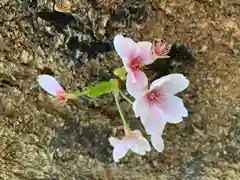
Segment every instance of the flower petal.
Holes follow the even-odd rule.
[[[149,103],[146,97],[146,93],[145,92],[142,96],[137,98],[133,103],[133,110],[136,117],[143,116],[141,117],[145,117],[149,114],[148,111],[150,107]]]
[[[150,151],[151,150],[148,140],[147,142],[147,138],[146,140],[142,135],[141,131],[137,130],[133,130],[132,133],[136,135],[136,136],[140,141],[144,141],[142,142],[141,143],[143,148],[144,146],[145,151]]]
[[[158,152],[162,152],[164,148],[164,142],[162,138],[162,136],[158,135],[152,135],[151,137],[151,141],[153,146]]]
[[[143,137],[140,137],[139,139],[141,146],[145,151],[150,152],[151,150],[151,148],[149,142],[147,141],[148,140]]]
[[[175,96],[168,96],[163,100],[159,106],[160,107],[167,122],[172,123],[178,123],[182,121],[183,120],[182,117],[186,117],[188,116],[188,112],[184,105],[182,101],[179,97]]]
[[[147,133],[151,135],[156,134],[162,134],[165,126],[166,124],[166,120],[162,110],[159,104],[150,104],[147,102],[145,101],[148,101],[146,97],[141,98],[146,100],[139,101],[138,105],[135,111],[137,111],[135,114],[139,115],[141,119],[141,121],[144,126]],[[147,106],[145,105],[141,107],[141,102],[142,104],[144,103],[149,105]]]
[[[109,141],[111,145],[111,146],[115,147],[116,145],[120,143],[121,139],[120,141],[118,138],[111,137],[110,136]]]
[[[139,49],[136,42],[135,42],[131,39],[123,36],[119,34],[115,36],[113,42],[115,49],[118,55],[122,58],[124,66],[127,67],[128,65],[128,61],[132,59],[131,58],[136,56],[136,55],[139,51]]]
[[[129,146],[132,151],[137,154],[144,156],[146,153],[146,151],[143,151],[145,150],[140,147],[135,143],[130,143]]]
[[[142,137],[142,134],[140,130],[133,130],[132,132],[137,138]]]
[[[128,146],[128,141],[120,141],[119,143],[115,145],[113,152],[113,158],[115,162],[119,162],[119,160],[125,156],[129,149]]]
[[[61,86],[57,80],[51,76],[49,75],[39,75],[37,79],[37,80],[39,84],[45,91],[54,96],[58,96],[57,92],[61,92],[60,91],[64,92],[63,88]]]
[[[138,42],[137,44],[139,47],[139,51],[138,56],[142,57],[141,58],[141,62],[145,65],[147,65],[153,63],[154,59],[153,60],[152,47],[152,43],[147,41],[141,41],[143,42]]]
[[[145,92],[148,86],[148,79],[145,73],[141,71],[137,71],[135,72],[129,72],[127,75],[126,84],[126,88],[130,95],[131,95],[135,98],[136,98],[142,94],[143,94],[144,90]]]
[[[134,152],[141,155],[145,155],[146,153],[146,151],[150,151],[151,150],[149,142],[143,137],[139,138],[135,138],[131,140],[129,144],[129,148]]]
[[[166,125],[166,120],[160,117],[158,118],[151,118],[151,116],[147,116],[149,117],[143,118],[145,119],[141,118],[141,121],[146,131],[149,135],[153,135],[155,134],[162,135],[165,127]]]
[[[188,87],[189,83],[189,81],[181,74],[172,74],[165,76],[158,79],[154,81],[153,82],[150,87],[150,90],[157,88],[160,88],[161,92],[161,93],[174,94],[175,94],[184,90]]]

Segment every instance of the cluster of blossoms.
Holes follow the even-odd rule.
[[[113,158],[115,162],[117,162],[126,155],[129,149],[138,154],[144,155],[152,149],[147,139],[143,137],[142,133],[138,130],[131,130],[124,116],[119,103],[119,94],[131,104],[136,118],[140,118],[146,132],[150,137],[151,142],[153,146],[158,152],[162,152],[164,148],[164,142],[162,136],[166,123],[178,123],[182,121],[183,117],[187,117],[188,112],[180,98],[174,95],[188,88],[189,82],[182,74],[171,74],[160,78],[152,82],[150,86],[148,84],[148,79],[146,75],[143,71],[143,67],[152,63],[157,59],[167,57],[169,50],[169,45],[162,41],[158,41],[153,43],[145,41],[135,43],[132,39],[117,34],[114,39],[114,46],[117,53],[122,59],[124,66],[120,68],[115,69],[114,74],[118,76],[118,79],[112,79],[109,81],[99,83],[99,85],[86,87],[83,91],[81,91],[66,93],[59,83],[51,76],[47,75],[40,75],[38,78],[38,84],[51,95],[56,96],[56,100],[59,102],[64,102],[68,99],[75,99],[83,95],[91,97],[99,96],[108,93],[113,93],[117,107],[123,123],[125,135],[121,140],[113,137],[109,137],[110,144],[114,147],[113,152]],[[133,103],[119,88],[118,83],[119,79],[126,80],[126,90],[134,99]]]

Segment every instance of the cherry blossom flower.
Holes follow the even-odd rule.
[[[166,41],[160,40],[155,40],[153,43],[152,49],[153,55],[157,58],[163,56],[165,56],[169,53],[170,49],[170,45],[165,42]]]
[[[124,157],[127,153],[130,148],[133,152],[134,152],[141,155],[144,155],[151,150],[149,142],[144,138],[139,130],[129,131],[131,130],[129,130],[124,137],[120,140],[116,138],[112,137],[109,138],[110,144],[114,147],[113,154],[113,158],[115,162],[119,162],[120,159]]]
[[[43,74],[44,75],[39,75],[37,79],[38,82],[41,87],[47,92],[52,95],[56,97],[56,101],[60,103],[66,101],[66,99],[62,94],[66,93],[65,92],[64,90],[57,80],[53,77],[52,76]]]
[[[171,123],[180,123],[183,119],[182,117],[188,117],[188,111],[184,106],[183,102],[179,97],[175,96],[175,94],[182,91],[188,87],[189,82],[183,75],[179,74],[171,74],[158,79],[154,81],[151,85],[149,90],[145,92],[134,101],[133,105],[133,109],[136,117],[140,117],[143,124],[148,134],[153,135],[157,135],[155,134],[161,135],[166,123],[166,122]]]
[[[147,65],[152,63],[154,59],[153,60],[152,47],[152,43],[148,42],[149,41],[144,41],[136,43],[132,39],[125,37],[121,35],[116,35],[113,42],[117,53],[121,58],[123,62],[125,68],[128,73],[127,75],[126,82],[126,88],[130,95],[131,94],[135,98],[140,95],[143,90],[148,87],[148,79],[146,75],[141,69],[144,65]]]

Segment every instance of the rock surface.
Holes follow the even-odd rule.
[[[175,180],[223,180],[227,179],[236,180],[240,179],[240,120],[240,48],[239,44],[240,30],[240,9],[238,1],[229,1],[191,0],[187,1],[175,0],[77,0],[57,3],[71,5],[71,13],[57,12],[56,5],[53,1],[41,0],[1,0],[0,5],[0,145],[0,178],[6,180],[72,180],[77,179],[82,180],[163,180],[168,179]],[[185,74],[190,81],[190,87],[181,95],[192,114],[182,123],[175,125],[168,125],[164,133],[165,145],[165,151],[159,154],[154,151],[143,157],[130,153],[117,165],[113,163],[111,154],[112,150],[108,141],[108,137],[114,134],[121,124],[117,111],[113,106],[113,100],[109,95],[95,101],[87,99],[81,99],[77,101],[70,101],[64,105],[58,105],[36,85],[36,76],[43,73],[54,75],[68,91],[109,78],[113,69],[122,65],[120,59],[113,50],[112,39],[118,32],[138,40],[149,40],[155,38],[162,38],[172,43],[184,44],[192,49],[197,57],[194,64],[188,57],[175,58],[171,63],[165,62],[164,68],[159,65],[159,73],[167,73],[176,72]],[[138,124],[131,113],[127,113],[133,127]],[[130,107],[126,105],[125,112],[131,112]],[[119,129],[116,134],[122,134]]]

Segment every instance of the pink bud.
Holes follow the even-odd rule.
[[[66,100],[64,96],[60,95],[66,92],[64,90],[62,87],[56,79],[49,75],[45,75],[45,74],[43,75],[39,75],[37,79],[38,82],[41,87],[47,92],[52,95],[56,97],[57,102],[64,102]]]
[[[152,50],[154,55],[157,56],[164,56],[168,54],[170,50],[170,45],[168,45],[165,41],[161,40],[155,40],[153,44],[153,46]]]

